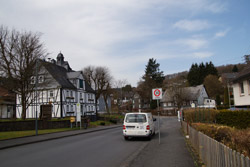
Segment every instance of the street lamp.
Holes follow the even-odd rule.
[[[36,116],[35,121],[35,125],[36,135],[38,135],[38,122],[37,113],[38,115],[37,110],[37,104],[38,106],[37,97],[37,91],[38,77],[38,69],[37,58],[36,61],[36,66],[35,64],[36,68],[36,71],[35,69],[36,76],[35,89],[36,103],[36,107],[35,118]]]

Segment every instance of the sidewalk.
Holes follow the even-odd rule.
[[[109,126],[101,126],[94,128],[78,130],[74,130],[70,131],[61,132],[46,134],[34,136],[30,136],[13,139],[4,140],[0,141],[0,150],[18,146],[30,144],[40,142],[57,139],[67,137],[78,135],[95,132],[98,131],[106,130],[116,128],[122,127],[122,125],[113,125]]]
[[[161,167],[195,167],[194,161],[186,145],[185,138],[182,133],[180,128],[181,128],[180,122],[177,121],[177,117],[161,117],[161,123],[160,130],[161,140],[159,145],[159,138],[158,133],[153,137],[151,141],[145,148],[129,166],[132,167],[150,167],[154,166]]]

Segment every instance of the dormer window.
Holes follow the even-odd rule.
[[[38,83],[43,83],[44,81],[44,76],[39,76],[38,79]]]
[[[35,84],[36,80],[35,82],[36,77],[34,76],[32,76],[31,79],[31,84]]]
[[[84,88],[83,85],[83,80],[81,79],[79,79],[79,88]]]

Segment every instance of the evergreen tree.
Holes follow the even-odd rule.
[[[158,63],[156,63],[156,59],[153,58],[149,59],[147,66],[146,64],[145,73],[143,77],[142,76],[143,81],[139,83],[141,84],[137,86],[144,89],[143,90],[143,92],[141,92],[141,96],[144,100],[146,102],[149,104],[150,104],[151,108],[155,108],[155,104],[156,103],[152,102],[152,90],[153,88],[162,87],[162,85],[164,78],[163,71],[160,71],[159,66],[161,65]]]
[[[204,80],[208,73],[207,69],[204,64],[203,61],[199,66],[199,78],[198,85],[202,84]]]
[[[218,72],[216,68],[214,66],[212,62],[207,63],[204,65],[203,61],[202,63],[198,65],[197,63],[193,64],[192,65],[189,71],[188,76],[187,78],[190,86],[196,86],[202,84],[203,84],[205,77],[211,74],[212,75],[218,76]]]
[[[194,64],[193,63],[189,71],[187,78],[190,86],[200,85],[198,84],[200,84],[199,79],[200,81],[199,71],[199,67],[197,63]]]
[[[233,70],[232,68],[232,72],[238,72],[238,68],[237,65],[234,65]]]
[[[147,66],[146,64],[145,75],[144,74],[143,78],[147,83],[147,81],[152,82],[150,81],[154,82],[155,86],[161,86],[163,82],[164,78],[163,71],[160,71],[159,66],[161,65],[158,63],[156,63],[156,59],[152,58],[150,59],[149,60]]]
[[[207,74],[208,76],[209,74],[218,76],[218,72],[216,68],[214,66],[212,62],[210,61],[206,68]]]

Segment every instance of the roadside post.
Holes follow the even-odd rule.
[[[73,128],[72,123],[75,122],[75,117],[73,116],[70,117],[71,129]]]
[[[79,121],[80,123],[80,130],[81,128],[81,118],[80,107],[80,103],[77,103],[77,108],[76,106],[77,111],[76,118],[76,125]]]
[[[153,100],[157,100],[157,104],[158,116],[158,126],[159,140],[159,145],[161,141],[160,138],[161,138],[160,135],[160,117],[159,104],[159,100],[162,99],[162,88],[155,88],[157,89],[152,89],[152,94]]]

